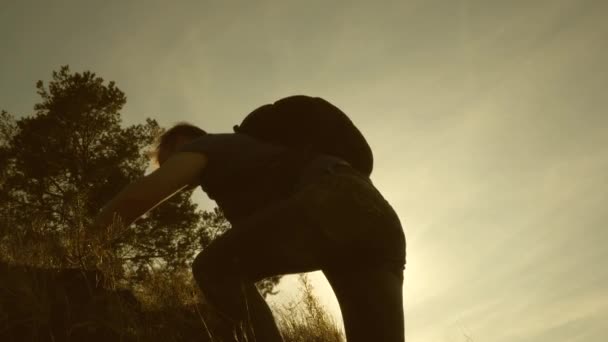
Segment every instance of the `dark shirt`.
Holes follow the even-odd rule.
[[[259,141],[244,134],[232,133],[228,134],[207,134],[193,141],[179,150],[183,152],[198,152],[204,154],[208,160],[207,166],[202,170],[200,178],[200,185],[210,198],[216,201],[228,220],[232,223],[244,218],[267,205],[290,194],[299,178],[300,171],[314,156],[310,153],[291,149]]]

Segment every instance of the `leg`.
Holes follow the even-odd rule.
[[[195,258],[193,265],[194,277],[207,300],[229,324],[238,325],[248,321],[252,326],[255,337],[248,341],[270,342],[282,340],[271,312],[266,303],[253,284],[256,281],[271,275],[306,272],[320,269],[328,247],[323,242],[315,229],[308,228],[306,218],[301,216],[301,204],[305,193],[270,207],[250,218],[246,222],[234,227],[213,242]]]
[[[391,342],[404,342],[404,320],[402,290],[405,259],[405,237],[397,214],[372,184],[345,170],[341,176],[328,181],[324,187],[325,193],[325,203],[318,211],[324,219],[321,227],[327,238],[337,246],[343,246],[338,262],[325,267],[323,271],[332,287],[339,303],[344,321],[346,335],[348,342],[380,341]]]
[[[325,270],[324,272],[334,291],[338,300],[343,317],[346,335],[348,342],[365,342],[369,341],[404,342],[404,319],[402,293],[403,276],[402,272],[391,271],[381,268],[372,268],[358,271],[342,270]]]
[[[252,322],[258,342],[281,341],[269,310],[262,300],[248,300],[241,290],[241,283],[255,281],[271,275],[307,272],[322,269],[326,272],[345,314],[346,330],[350,339],[364,341],[358,336],[366,336],[361,327],[370,325],[359,323],[364,319],[369,319],[381,337],[386,326],[389,341],[399,341],[399,326],[403,326],[401,295],[402,272],[395,281],[395,273],[380,271],[380,265],[395,264],[401,273],[405,257],[405,241],[398,217],[370,182],[347,168],[322,177],[305,186],[293,196],[264,210],[238,225],[212,243],[194,260],[193,271],[196,280],[209,302],[229,320],[240,322],[253,315],[257,318]],[[363,280],[359,271],[364,263],[368,265]],[[385,303],[393,303],[389,311],[383,310]],[[367,315],[359,310],[370,310],[374,315]],[[360,303],[356,302],[363,297],[368,298]],[[377,321],[380,317],[385,317],[385,321]]]
[[[214,331],[223,342],[237,341],[234,335],[237,331],[245,336],[247,341],[283,341],[270,309],[256,288],[253,280],[249,279],[240,268],[237,261],[231,259],[230,255],[222,254],[223,251],[212,244],[204,252],[199,254],[193,264],[193,271],[194,277],[203,293],[207,302],[212,306],[223,322],[223,331]]]

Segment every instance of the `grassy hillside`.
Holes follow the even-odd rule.
[[[212,341],[209,331],[214,325],[212,316],[193,283],[190,274],[185,270],[174,272],[158,269],[150,275],[142,285],[130,287],[126,284],[114,284],[101,272],[69,268],[57,269],[12,263],[0,263],[0,341]],[[306,277],[301,276],[302,297],[273,308],[286,342],[306,341],[310,342],[343,341],[342,333],[319,304]]]

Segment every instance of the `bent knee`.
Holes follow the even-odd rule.
[[[192,273],[195,280],[201,288],[205,283],[215,282],[220,278],[222,274],[221,270],[226,268],[221,265],[221,260],[210,255],[204,252],[202,252],[195,257],[192,264]]]
[[[208,273],[209,263],[207,260],[209,258],[203,253],[205,252],[200,252],[194,259],[192,263],[191,268],[194,277],[198,282],[198,280],[204,273]]]
[[[236,263],[231,259],[227,257],[221,257],[208,253],[202,252],[195,257],[192,264],[192,273],[195,280],[201,289],[212,287],[219,287],[223,286],[227,283],[238,281],[240,277]]]
[[[194,278],[206,302],[219,313],[224,317],[234,320],[241,316],[241,294],[242,288],[241,277],[232,263],[225,259],[219,259],[201,252],[194,260],[192,264],[192,270]]]

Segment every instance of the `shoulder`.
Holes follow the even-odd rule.
[[[252,149],[264,148],[267,144],[247,135],[239,133],[221,133],[219,134],[207,134],[192,141],[180,148],[180,152],[194,152],[212,155],[218,153],[223,153],[237,151],[244,151]]]
[[[186,149],[191,148],[212,146],[226,144],[233,144],[241,142],[244,143],[248,143],[255,142],[255,139],[243,134],[237,133],[218,133],[214,134],[207,134],[203,136],[197,138],[185,145],[182,149]]]
[[[203,154],[187,152],[179,152],[172,156],[161,166],[144,178],[146,183],[151,187],[158,187],[163,189],[162,194],[170,194],[185,187],[189,187],[197,183],[201,172],[207,166],[207,157]]]

